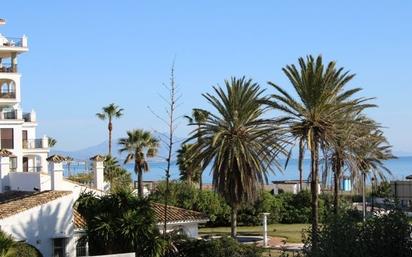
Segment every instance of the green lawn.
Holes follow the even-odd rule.
[[[310,225],[308,224],[273,224],[268,226],[268,235],[270,236],[281,237],[285,238],[288,243],[301,243],[302,239],[302,229],[308,229]],[[212,235],[230,235],[230,227],[218,227],[214,228],[199,228],[199,234],[203,235],[207,234]],[[247,226],[238,227],[238,235],[262,235],[263,226],[257,226],[251,227]]]

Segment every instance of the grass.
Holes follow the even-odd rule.
[[[284,239],[289,243],[302,243],[302,230],[309,229],[310,225],[308,224],[272,224],[268,226],[268,234],[269,236],[286,238]],[[230,227],[217,227],[213,228],[199,228],[199,234],[203,235],[207,234],[212,235],[230,235]],[[238,228],[238,235],[262,235],[262,230],[263,230],[262,226],[242,226]]]

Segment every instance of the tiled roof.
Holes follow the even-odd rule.
[[[90,160],[95,161],[105,161],[106,157],[107,156],[100,155],[96,155],[92,157],[91,156]]]
[[[60,163],[66,160],[67,159],[63,156],[59,155],[51,155],[53,156],[49,156],[46,160],[50,162]]]
[[[205,215],[199,212],[184,209],[172,206],[168,206],[168,212],[167,223],[194,222],[204,222],[208,221],[208,217]],[[155,214],[155,218],[158,223],[164,223],[164,205],[157,203],[152,203],[152,207]],[[74,221],[74,225],[76,229],[82,229],[86,227],[86,222],[82,216],[75,210],[73,211]]]
[[[0,157],[9,157],[13,155],[14,154],[6,149],[2,149],[4,148],[0,149]]]
[[[73,209],[73,217],[74,225],[75,229],[82,229],[86,227],[86,222],[79,212],[75,209]]]
[[[168,206],[167,209],[167,222],[169,223],[182,222],[191,222],[193,221],[204,222],[208,220],[208,218],[205,214],[198,212],[185,209],[172,206]],[[154,203],[152,203],[152,207],[155,213],[156,220],[159,224],[164,222],[164,204]]]
[[[11,192],[0,193],[0,219],[2,219],[16,214],[43,204],[45,204],[58,198],[62,197],[71,193],[72,192],[66,191],[51,191],[35,192],[31,192],[9,191]]]

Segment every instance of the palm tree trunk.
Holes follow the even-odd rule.
[[[237,206],[232,206],[231,211],[231,236],[232,238],[236,238],[237,234]]]
[[[334,213],[336,214],[338,213],[339,205],[339,178],[340,180],[342,166],[340,165],[340,161],[338,158],[336,165],[335,164],[336,169],[334,172],[334,192],[333,196],[334,206]]]
[[[199,180],[199,188],[201,191],[203,187],[202,176],[202,171],[200,171]]]
[[[303,168],[304,150],[304,143],[303,138],[301,138],[299,144],[299,157],[298,161],[299,177],[299,191],[302,191],[303,187]]]
[[[318,208],[318,174],[319,160],[318,155],[319,151],[318,147],[319,147],[317,142],[316,141],[312,143],[311,156],[311,205],[312,227],[312,249],[315,254],[316,254],[317,250],[318,240],[318,215],[319,217]]]
[[[141,199],[143,196],[143,171],[140,166],[140,162],[137,157],[136,157],[138,153],[136,151],[135,158],[135,173],[137,174],[138,180],[138,195]]]
[[[112,131],[113,127],[111,119],[109,119],[108,127],[109,135],[109,154],[111,157],[112,151]]]

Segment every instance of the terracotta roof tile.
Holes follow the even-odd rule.
[[[208,217],[205,215],[199,212],[184,209],[172,206],[168,206],[168,215],[167,220],[168,223],[189,222],[204,222],[208,221]],[[155,214],[155,218],[158,223],[164,223],[164,205],[157,203],[152,203],[152,207]],[[76,210],[73,212],[74,220],[74,225],[76,229],[82,229],[86,227],[86,222],[82,216]]]
[[[209,220],[208,219],[208,218],[205,214],[198,212],[185,209],[172,206],[168,206],[167,209],[167,222],[171,223],[176,222],[181,222],[202,221],[200,222]],[[164,204],[154,203],[152,203],[152,207],[155,213],[155,215],[157,222],[162,223],[164,222]]]
[[[72,192],[66,191],[53,191],[33,192],[29,192],[9,191],[11,192],[0,193],[0,219],[2,219],[16,214],[43,204],[45,204],[58,198],[62,197],[71,193]]]
[[[66,160],[67,159],[63,156],[59,155],[51,155],[53,156],[49,156],[46,160],[50,162],[60,163]]]
[[[73,209],[73,220],[75,229],[82,229],[86,227],[86,222],[79,212],[75,209]]]

